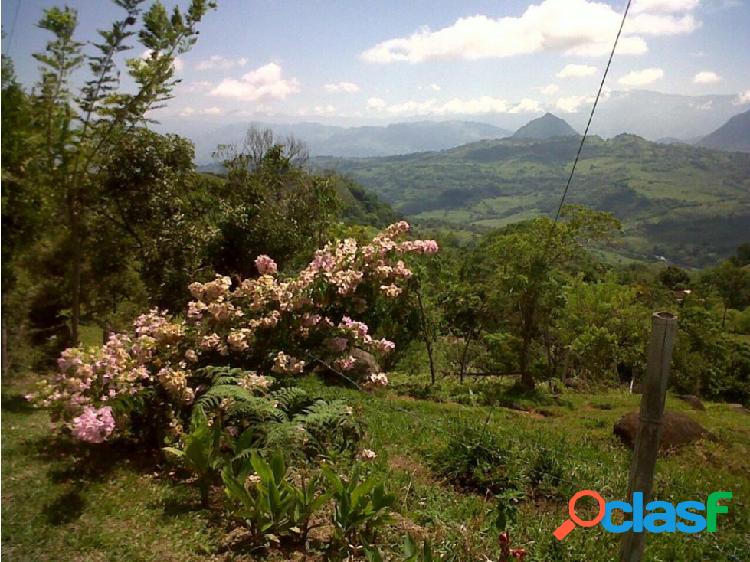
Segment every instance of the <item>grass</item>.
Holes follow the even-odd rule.
[[[467,427],[489,432],[512,453],[510,464],[517,475],[530,474],[540,457],[551,458],[563,474],[558,483],[542,492],[520,479],[515,499],[502,500],[518,510],[510,529],[513,546],[527,548],[531,560],[605,561],[616,558],[618,538],[597,528],[575,531],[560,545],[550,535],[566,516],[566,503],[572,492],[586,488],[598,490],[608,499],[624,497],[630,454],[612,435],[612,425],[621,415],[636,408],[640,397],[613,390],[596,394],[566,393],[557,399],[542,389],[533,394],[523,394],[501,382],[470,382],[465,386],[443,381],[433,388],[414,379],[396,376],[391,390],[374,394],[324,385],[312,376],[301,383],[324,397],[344,397],[365,419],[369,429],[363,445],[378,452],[375,470],[387,475],[388,486],[399,495],[399,523],[382,538],[396,550],[406,528],[415,535],[428,535],[464,560],[481,560],[483,555],[496,556],[497,533],[490,528],[498,500],[452,485],[432,469],[441,450]],[[217,555],[225,529],[220,511],[198,511],[195,491],[166,477],[155,476],[154,459],[140,458],[131,451],[108,450],[84,460],[85,450],[62,448],[49,440],[47,414],[29,409],[20,397],[24,385],[5,383],[3,390],[3,560],[204,560]],[[733,491],[729,515],[720,517],[718,533],[649,535],[647,542],[646,560],[746,560],[750,547],[750,419],[723,404],[708,403],[706,412],[691,411],[685,403],[670,396],[667,408],[686,412],[716,435],[716,441],[702,441],[658,461],[655,494],[666,501],[703,500],[711,490]]]

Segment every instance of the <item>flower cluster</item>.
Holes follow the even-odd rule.
[[[260,276],[235,283],[225,275],[205,283],[195,282],[188,286],[194,300],[189,303],[185,320],[174,319],[164,311],[155,309],[138,317],[130,333],[112,335],[104,346],[94,350],[68,349],[59,358],[59,375],[30,398],[40,405],[52,407],[54,416],[78,437],[90,441],[98,435],[107,438],[115,429],[111,411],[101,408],[111,406],[120,415],[118,398],[149,390],[149,399],[179,418],[206,388],[192,373],[198,367],[219,361],[248,366],[254,373],[241,383],[248,389],[266,390],[271,382],[262,373],[274,373],[281,376],[299,375],[317,358],[344,370],[354,368],[353,349],[358,348],[385,355],[395,348],[393,341],[373,338],[366,324],[340,312],[361,313],[370,305],[366,297],[377,292],[392,298],[399,296],[412,273],[400,256],[410,253],[432,254],[438,249],[433,240],[402,240],[410,226],[404,220],[387,228],[365,246],[352,239],[332,243],[317,251],[308,265],[297,276],[278,278],[276,262],[263,254],[254,261]],[[379,372],[368,382],[372,386],[382,386],[388,383],[386,375]],[[366,285],[377,290],[358,291]],[[98,434],[93,427],[103,428]]]
[[[111,407],[108,406],[97,409],[91,406],[86,406],[82,414],[74,418],[72,424],[72,432],[74,436],[82,441],[92,443],[101,443],[107,439],[114,431],[115,425]]]

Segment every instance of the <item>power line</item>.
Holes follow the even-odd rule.
[[[22,0],[18,0],[15,12],[8,37],[8,54],[10,54],[12,47],[12,42],[15,29],[21,7]]]
[[[560,203],[555,216],[554,222],[557,223],[576,169],[595,111],[598,104],[603,87],[610,68],[611,63],[622,32],[632,0],[628,0],[627,4],[624,11],[620,26],[617,34],[596,96],[592,107],[585,130],[580,142],[577,153],[574,160],[572,168],[563,192]]]

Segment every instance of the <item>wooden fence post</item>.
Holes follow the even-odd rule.
[[[654,471],[658,452],[672,353],[677,329],[677,317],[669,312],[659,312],[652,315],[652,330],[649,343],[646,376],[643,386],[637,435],[630,470],[628,492],[628,499],[632,504],[633,492],[643,492],[644,507],[649,502],[652,491]],[[620,562],[640,562],[645,544],[645,532],[630,532],[624,534],[620,555]]]

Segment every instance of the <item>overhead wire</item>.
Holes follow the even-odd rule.
[[[580,158],[581,153],[589,131],[607,76],[630,8],[632,0],[628,0],[621,21],[616,37],[595,98],[589,115],[587,124],[582,137],[568,178],[555,216],[554,223],[558,222],[562,210]]]

